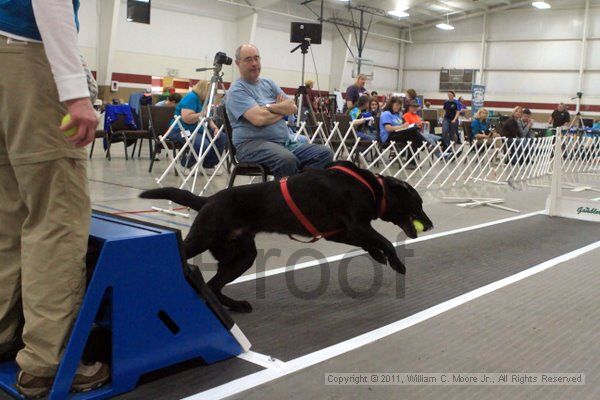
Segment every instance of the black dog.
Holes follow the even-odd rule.
[[[378,218],[397,224],[411,239],[418,236],[412,220],[417,219],[423,223],[426,231],[434,226],[422,208],[422,200],[417,191],[406,182],[390,177],[378,178],[369,171],[358,168],[350,162],[336,162],[331,166],[341,166],[358,174],[360,179],[336,169],[309,169],[302,173],[288,178],[288,188],[294,202],[306,217],[319,231],[333,233],[325,239],[364,248],[375,260],[383,264],[387,262],[397,272],[405,274],[405,267],[398,257],[391,242],[372,228],[371,221]],[[292,235],[308,235],[307,230],[291,211],[282,194],[279,182],[272,182],[240,186],[220,191],[211,197],[199,197],[188,191],[172,188],[164,188],[145,191],[139,196],[143,198],[166,199],[199,211],[183,244],[185,256],[191,258],[209,249],[218,263],[218,273],[207,283],[223,305],[237,312],[249,312],[253,309],[248,302],[234,300],[221,293],[223,287],[240,276],[252,266],[257,254],[254,238],[258,232],[271,232]],[[385,210],[379,210],[382,203]]]

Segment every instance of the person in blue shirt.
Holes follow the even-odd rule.
[[[458,111],[460,116],[465,116],[466,110],[467,110],[467,106],[465,105],[464,98],[461,96],[459,96],[458,99],[453,100],[456,102]]]
[[[488,116],[488,111],[484,108],[480,108],[475,115],[471,123],[471,141],[476,140],[485,140],[491,137],[491,134],[487,120]]]
[[[208,95],[210,82],[203,80],[199,80],[194,86],[190,92],[183,97],[176,107],[174,116],[181,116],[180,122],[184,129],[191,134],[197,127],[202,118],[206,113],[203,108]],[[208,123],[209,131],[206,135],[203,135],[203,128],[200,128],[194,140],[193,147],[197,155],[201,157],[200,150],[205,151],[209,146],[214,134],[218,131],[218,128],[211,118]],[[212,168],[218,164],[219,158],[215,149],[211,147],[203,161],[203,168]],[[227,138],[226,133],[220,132],[214,143],[220,153],[227,147]],[[181,159],[182,165],[188,168],[193,167],[197,161],[189,150]],[[175,130],[170,133],[169,138],[178,142],[185,143],[185,137],[177,126]]]
[[[250,43],[238,47],[235,54],[235,61],[240,73],[240,78],[231,85],[226,96],[226,109],[233,131],[233,143],[236,148],[236,157],[241,162],[256,163],[266,166],[277,179],[296,174],[304,167],[323,168],[330,164],[333,158],[333,152],[326,146],[298,142],[290,139],[288,128],[283,116],[297,113],[297,107],[272,80],[260,77],[261,61],[258,48]]]
[[[411,147],[414,153],[423,144],[424,139],[419,132],[419,127],[414,124],[403,123],[401,115],[403,104],[403,99],[398,96],[392,96],[387,102],[380,119],[380,141],[385,145],[393,141],[405,143],[411,140]],[[409,167],[414,167],[416,163],[413,159]]]
[[[357,134],[359,138],[369,141],[373,141],[377,140],[377,135],[374,118],[368,109],[370,102],[368,96],[361,96],[349,113]]]

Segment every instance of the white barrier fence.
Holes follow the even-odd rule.
[[[598,199],[589,199],[563,195],[563,189],[568,188],[573,192],[587,190],[600,191],[600,189],[589,186],[573,187],[565,184],[563,177],[569,173],[585,173],[598,171],[598,165],[600,159],[598,138],[571,138],[558,135],[554,145],[553,171],[549,195],[546,206],[546,211],[548,215],[596,222],[600,222],[600,207],[598,207]]]
[[[441,142],[431,145],[425,142],[417,149],[413,149],[410,142],[403,144],[392,142],[386,145],[360,138],[352,122],[344,133],[340,129],[339,122],[335,122],[332,129],[327,131],[321,122],[311,134],[303,122],[295,135],[296,140],[302,135],[308,142],[322,144],[332,148],[335,160],[349,160],[377,174],[393,176],[411,183],[417,189],[427,189],[482,184],[509,185],[551,175],[553,167],[555,137],[512,139],[501,137],[481,141],[452,143],[443,151]],[[169,173],[176,170],[180,178],[180,187],[194,191],[199,171],[206,182],[198,194],[203,195],[214,180],[215,176],[225,170],[224,166],[228,155],[227,151],[220,152],[215,144],[216,136],[210,137],[207,146],[202,145],[197,153],[192,145],[198,135],[202,135],[202,144],[207,136],[206,120],[201,120],[196,129],[191,133],[184,130],[178,117],[160,139],[166,147],[165,141],[177,126],[184,133],[185,141],[181,150],[173,157],[169,155],[170,164],[157,181],[159,185]],[[589,173],[600,172],[600,136],[563,135],[561,143],[563,162],[560,167],[564,173]],[[211,149],[220,157],[217,167],[210,174],[202,167],[202,163]],[[183,154],[196,160],[195,166],[188,170],[179,165]],[[224,189],[213,184],[215,190]]]

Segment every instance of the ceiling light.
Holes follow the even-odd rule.
[[[452,30],[456,29],[452,25],[444,23],[440,23],[435,26],[438,28],[444,30]]]
[[[393,10],[395,11],[391,11],[387,12],[387,14],[394,17],[401,18],[409,17],[409,14],[402,10]]]
[[[447,13],[446,18],[446,22],[439,23],[435,26],[439,29],[446,30],[454,30],[455,28],[449,22],[449,17]]]
[[[533,6],[539,9],[548,9],[552,6],[544,1],[534,1],[536,2],[532,2],[532,6]]]

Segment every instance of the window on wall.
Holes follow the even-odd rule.
[[[127,21],[148,24],[150,24],[150,16],[151,0],[127,0]]]

